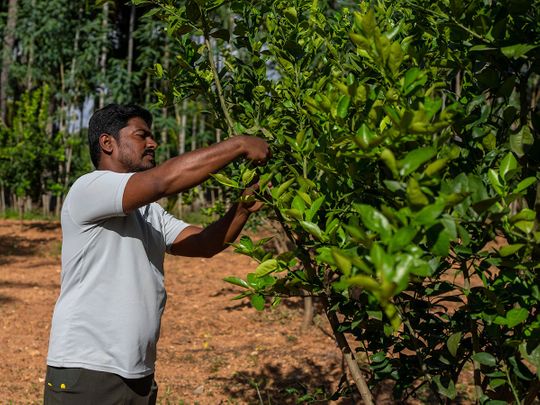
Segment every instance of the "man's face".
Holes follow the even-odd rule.
[[[152,134],[145,121],[142,118],[136,117],[129,119],[126,126],[119,131],[118,149],[118,153],[117,157],[119,162],[123,165],[127,172],[137,172],[147,170],[155,167],[155,150],[158,146],[154,139]]]

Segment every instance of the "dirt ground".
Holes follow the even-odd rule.
[[[240,289],[221,280],[230,275],[243,276],[255,267],[251,259],[235,254],[230,249],[211,259],[168,257],[165,264],[168,297],[158,349],[156,379],[159,385],[158,403],[164,404],[294,404],[305,395],[316,397],[319,392],[334,392],[343,373],[341,356],[332,339],[315,326],[303,334],[300,328],[302,321],[302,303],[297,301],[287,302],[272,310],[257,312],[245,301],[231,301]],[[0,345],[2,352],[0,367],[0,404],[41,404],[41,399],[51,315],[59,290],[61,241],[59,224],[54,222],[24,222],[3,220],[0,225]],[[360,403],[357,397],[333,403],[345,404]],[[320,318],[322,329],[330,330],[324,318]],[[379,397],[378,404],[388,402]],[[331,403],[324,399],[318,403]]]

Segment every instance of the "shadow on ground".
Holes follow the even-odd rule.
[[[336,382],[333,376],[329,376],[329,371],[311,361],[307,361],[301,368],[295,368],[285,373],[281,367],[274,365],[266,365],[258,372],[246,372],[238,373],[228,378],[218,378],[226,386],[225,391],[231,398],[247,403],[257,403],[287,405],[302,403],[319,403],[323,404],[330,403],[330,399],[334,393],[331,388]],[[333,403],[343,405],[360,404],[360,399],[354,393]]]
[[[39,238],[35,239],[27,238],[16,235],[0,235],[0,261],[2,256],[32,256],[39,253],[45,244],[49,243],[49,239],[45,238]]]
[[[0,294],[0,306],[8,304],[13,303],[16,301],[18,301],[18,299],[10,296]]]
[[[27,229],[34,229],[34,230],[43,232],[44,231],[52,231],[57,229],[61,227],[60,226],[59,222],[32,222],[30,223],[25,223],[24,226]]]

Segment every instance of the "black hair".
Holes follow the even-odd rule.
[[[126,126],[129,119],[136,117],[142,118],[150,128],[152,124],[152,116],[149,111],[135,104],[122,105],[116,104],[110,104],[94,112],[89,122],[88,135],[89,149],[92,162],[96,169],[98,167],[100,158],[101,150],[99,143],[99,136],[104,133],[112,135],[117,141],[119,138],[119,131]]]

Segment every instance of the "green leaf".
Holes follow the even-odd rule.
[[[164,73],[162,65],[158,63],[157,62],[154,66],[156,73],[157,78],[160,79],[163,77],[163,73]]]
[[[350,285],[358,286],[372,292],[376,292],[380,290],[380,286],[378,282],[371,277],[363,275],[356,275],[349,278],[345,281]]]
[[[344,275],[349,276],[351,272],[352,262],[347,256],[338,249],[336,248],[332,248],[332,256],[337,266],[341,271]]]
[[[495,190],[500,196],[503,192],[502,184],[496,171],[492,169],[488,169],[488,178],[491,184]]]
[[[296,179],[292,178],[280,184],[277,188],[273,188],[271,191],[272,196],[274,200],[278,200],[281,195],[292,185],[295,180]]]
[[[485,45],[476,45],[474,46],[473,46],[468,50],[473,51],[487,51],[496,50],[497,48],[492,47]]]
[[[350,104],[351,98],[347,95],[342,95],[339,100],[338,102],[337,109],[337,115],[338,117],[343,119],[347,116]]]
[[[424,171],[424,172],[427,176],[431,177],[438,173],[439,172],[447,166],[449,160],[445,158],[444,158],[436,160],[436,161],[429,164]]]
[[[490,353],[484,352],[478,352],[474,354],[473,353],[472,359],[483,365],[492,367],[496,366],[497,362],[496,358],[492,355]]]
[[[500,378],[489,379],[489,384],[490,388],[495,389],[500,386],[507,384],[507,380]],[[502,401],[501,400],[502,404],[506,405],[507,403],[506,401]]]
[[[279,267],[278,263],[276,259],[269,259],[259,264],[255,270],[255,274],[259,277],[263,277],[273,272],[279,268]]]
[[[512,328],[523,322],[527,319],[529,314],[527,310],[524,308],[514,308],[509,311],[508,311],[506,315],[507,325],[510,328]]]
[[[421,148],[415,149],[408,153],[405,158],[399,161],[399,166],[401,167],[400,172],[401,176],[406,176],[414,171],[424,163],[426,162],[436,155],[436,148],[430,147]]]
[[[534,379],[534,375],[525,364],[514,356],[512,356],[508,358],[508,362],[512,365],[512,371],[519,379],[527,381],[530,381]]]
[[[211,174],[212,177],[221,184],[227,186],[227,187],[240,188],[239,184],[235,181],[220,173],[216,173],[218,174]]]
[[[536,212],[533,210],[526,208],[524,209],[523,209],[518,213],[510,217],[509,220],[510,223],[515,223],[519,221],[534,221],[536,218]]]
[[[519,183],[514,190],[513,193],[520,193],[532,185],[538,182],[539,181],[535,178],[537,177],[529,177],[527,178],[526,178]]]
[[[453,357],[456,357],[458,348],[459,348],[459,343],[461,342],[462,332],[456,332],[449,337],[447,341],[447,347],[450,353]]]
[[[446,228],[442,228],[438,234],[436,240],[431,249],[434,254],[440,256],[447,256],[449,252],[450,243],[453,238],[451,236]]]
[[[524,156],[526,152],[534,142],[534,138],[532,134],[531,130],[528,125],[523,125],[520,130],[516,133],[509,136],[511,150],[520,158]]]
[[[381,235],[381,239],[388,239],[391,235],[391,227],[390,223],[386,217],[380,212],[373,207],[369,205],[361,204],[355,204],[354,206],[357,212],[360,214],[362,221],[367,228]]]
[[[309,209],[305,211],[306,219],[306,220],[311,222],[314,217],[320,208],[325,199],[324,195],[314,200]]]
[[[381,152],[380,157],[386,165],[390,170],[393,175],[393,176],[397,176],[398,171],[397,170],[397,163],[394,155],[392,151],[386,148]]]
[[[369,128],[364,122],[362,124],[356,133],[356,136],[354,137],[354,141],[361,149],[366,150],[377,137],[376,133]]]
[[[441,381],[441,375],[437,375],[433,377],[433,379],[437,385],[438,391],[439,393],[451,399],[455,399],[457,395],[457,392],[453,380],[449,380],[448,387],[445,387]]]
[[[392,74],[395,75],[398,73],[400,65],[403,60],[404,54],[400,44],[397,42],[393,42],[391,46],[387,64]]]
[[[499,251],[499,255],[503,257],[511,256],[521,249],[521,248],[525,246],[524,244],[510,244],[512,245],[507,245],[500,248]]]
[[[394,253],[408,246],[411,241],[413,240],[417,233],[417,231],[415,228],[408,226],[401,228],[393,235],[391,240],[389,244],[389,252]]]
[[[298,16],[296,8],[292,7],[287,7],[289,8],[285,8],[285,9],[283,12],[285,16],[291,23],[295,24],[298,20]]]
[[[401,325],[401,319],[398,312],[396,307],[393,303],[389,302],[388,303],[382,304],[381,305],[385,314],[389,320],[394,332],[398,330]]]
[[[264,310],[265,306],[265,299],[263,295],[259,294],[255,294],[251,296],[251,303],[254,308],[260,311]]]
[[[503,180],[507,180],[508,175],[513,171],[517,169],[518,165],[517,161],[514,156],[510,151],[502,160],[500,164],[499,171],[500,176]]]
[[[404,95],[408,95],[418,88],[426,84],[428,78],[426,73],[422,71],[416,67],[414,67],[409,69],[406,73],[404,78],[402,90]]]
[[[414,207],[420,207],[429,204],[429,200],[425,194],[423,193],[417,180],[413,177],[411,177],[407,185],[407,191],[406,189],[408,199],[410,204]]]
[[[415,275],[422,277],[432,276],[433,271],[430,265],[422,260],[418,259],[415,259],[412,264],[410,272]]]
[[[442,213],[444,209],[444,204],[438,203],[434,203],[436,204],[431,204],[423,208],[418,212],[414,218],[414,221],[418,224],[422,225],[431,226],[437,219]]]
[[[252,181],[256,174],[256,170],[252,169],[247,169],[243,172],[242,177],[242,181],[245,185],[249,185],[251,181]]]
[[[304,230],[305,230],[313,236],[318,240],[322,241],[326,239],[326,237],[321,230],[317,224],[307,221],[299,221],[300,224]]]
[[[535,48],[539,46],[537,45],[523,44],[516,44],[510,46],[502,47],[501,50],[504,55],[509,58],[516,59],[517,59],[525,55],[526,53]]]
[[[293,218],[297,220],[303,220],[303,217],[302,212],[297,209],[293,208],[289,209],[285,209],[281,210],[282,214],[287,217]]]
[[[241,287],[248,288],[250,288],[249,287],[248,283],[244,280],[237,277],[229,276],[231,277],[226,277],[222,279],[227,282]]]

